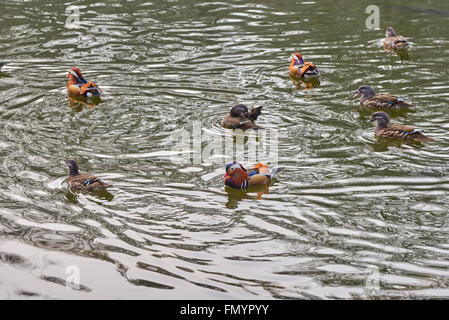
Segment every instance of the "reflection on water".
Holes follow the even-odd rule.
[[[315,78],[303,79],[290,76],[289,76],[292,81],[296,87],[296,89],[300,90],[302,89],[309,90],[319,86],[320,84],[319,78]]]
[[[86,97],[80,96],[82,97],[76,97],[68,95],[67,97],[69,102],[69,106],[71,107],[74,112],[79,112],[83,111],[83,109],[87,107],[90,111],[91,110],[97,105],[102,102],[100,97]]]
[[[95,191],[90,191],[88,194],[97,198],[101,200],[105,200],[110,201],[114,198],[113,194],[106,190],[93,190]],[[77,198],[78,200],[77,194],[81,193],[82,192],[77,192],[72,190],[69,188],[65,195],[65,199],[73,203],[78,203]]]
[[[255,187],[248,190],[233,189],[225,186],[226,191],[228,195],[228,201],[225,206],[230,209],[236,209],[240,201],[244,199],[255,199],[259,200],[262,199],[263,194],[269,194],[269,185],[263,185]]]
[[[105,4],[88,0],[81,5],[79,28],[66,29],[67,4],[51,0],[19,2],[10,0],[2,2],[0,60],[10,61],[0,73],[0,298],[129,298],[164,299],[341,298],[417,298],[448,297],[448,190],[447,165],[449,158],[448,119],[444,111],[448,104],[447,55],[447,16],[437,12],[449,12],[446,1],[381,3],[380,30],[365,29],[367,2],[235,1],[231,3],[200,1],[112,1]],[[286,168],[266,190],[246,192],[225,189],[222,177],[228,151],[217,145],[215,157],[204,162],[196,150],[174,153],[178,142],[174,136],[179,130],[224,138],[227,131],[221,128],[221,120],[236,103],[264,107],[258,123],[266,132],[277,131],[278,164]],[[435,143],[413,144],[375,139],[372,123],[368,123],[372,111],[360,106],[350,93],[365,83],[379,91],[407,97],[416,106],[409,112],[390,113],[393,122],[409,124],[436,138]],[[75,158],[85,172],[100,173],[114,186],[106,193],[72,193],[67,189],[66,170],[61,163],[68,158]],[[66,69],[77,65],[106,92],[101,101],[66,97]],[[318,82],[292,82],[287,72],[291,52],[299,51],[320,68],[321,76]],[[413,44],[403,56],[384,51],[382,45],[386,27],[392,25]],[[66,282],[71,266],[79,268],[80,290],[67,290]],[[197,145],[206,147],[211,142],[203,140]],[[377,279],[380,286],[367,287]]]
[[[387,52],[396,54],[400,59],[401,60],[409,60],[409,50],[406,48],[393,49],[389,48],[385,48],[383,49]]]

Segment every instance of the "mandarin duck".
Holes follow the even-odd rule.
[[[256,130],[261,128],[254,123],[255,121],[261,113],[262,106],[253,109],[248,112],[248,107],[242,104],[238,104],[231,109],[229,114],[226,115],[222,122],[222,127],[229,129],[240,129],[244,130],[251,129],[256,129]]]
[[[376,94],[373,88],[367,85],[363,85],[356,90],[351,92],[356,94],[353,97],[361,95],[360,100],[360,104],[361,104],[369,108],[378,109],[388,109],[386,110],[395,109],[402,109],[414,106],[405,102],[404,103],[405,98],[395,96],[388,94]]]
[[[71,67],[68,71],[66,78],[69,78],[69,81],[67,85],[67,90],[70,95],[77,96],[81,96],[90,97],[99,96],[103,94],[103,92],[95,83],[86,81],[81,73],[80,69],[76,67]]]
[[[270,167],[267,165],[259,162],[256,166],[248,170],[244,168],[241,164],[235,162],[226,164],[226,172],[224,176],[224,181],[225,185],[231,188],[240,189],[244,189],[259,186],[265,185],[279,172],[284,169],[277,167]]]
[[[70,188],[80,191],[86,191],[101,190],[111,186],[103,182],[97,177],[93,175],[85,173],[80,175],[77,163],[73,160],[67,160],[66,165],[69,171],[68,183]]]
[[[296,78],[300,77],[301,78],[309,78],[318,77],[320,76],[320,72],[318,68],[312,63],[308,62],[305,62],[301,54],[297,52],[296,52],[292,54],[291,59],[291,63],[288,69],[290,77]]]
[[[0,61],[0,70],[4,65],[8,64],[8,62],[4,62]]]
[[[430,142],[434,141],[434,138],[425,136],[420,132],[416,129],[410,126],[399,124],[393,124],[389,125],[390,120],[388,114],[384,112],[375,112],[372,116],[370,120],[372,122],[376,121],[376,126],[374,130],[375,135],[379,137],[407,140],[414,140],[422,142]]]
[[[397,36],[393,28],[389,26],[386,30],[386,37],[383,42],[384,47],[387,49],[398,49],[405,48],[409,45],[408,44],[407,40],[401,36]]]

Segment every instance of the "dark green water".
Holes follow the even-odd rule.
[[[449,6],[447,1],[376,1],[229,1],[107,1],[103,2],[5,1],[0,6],[0,59],[11,62],[0,73],[0,298],[87,298],[202,299],[341,298],[449,298],[449,193],[449,123],[448,38]],[[266,194],[227,192],[223,185],[225,150],[213,161],[201,159],[184,162],[176,161],[177,132],[223,139],[228,132],[219,126],[223,117],[236,102],[264,108],[258,123],[277,136],[277,160],[284,169]],[[416,106],[412,112],[392,115],[392,122],[411,124],[437,139],[433,144],[402,144],[375,140],[369,111],[362,109],[349,91],[367,83],[377,90],[407,97]],[[91,108],[69,102],[65,92],[66,72],[69,66],[79,66],[87,79],[96,82],[106,93],[101,103]],[[72,194],[68,192],[64,159],[76,158],[82,171],[96,174],[114,186],[105,194]],[[287,75],[290,53],[298,51],[321,68],[321,84],[311,89],[295,85]],[[387,26],[392,26],[412,43],[407,57],[384,51],[380,45]],[[365,8],[372,3],[380,8],[380,30],[367,30]],[[78,28],[66,28],[67,6],[79,5],[80,21]],[[72,266],[79,268],[80,290],[65,288]],[[373,276],[380,286],[371,286]]]

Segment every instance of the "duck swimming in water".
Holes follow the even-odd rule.
[[[373,88],[367,85],[363,85],[356,90],[351,93],[355,93],[354,97],[361,95],[359,103],[369,108],[376,109],[390,110],[393,109],[403,109],[413,107],[413,105],[406,103],[404,98],[399,97],[388,94],[376,94]]]
[[[258,186],[265,185],[270,182],[271,179],[275,177],[275,175],[283,169],[278,167],[270,167],[266,164],[258,163],[254,167],[247,170],[239,163],[234,162],[226,164],[226,172],[224,176],[224,181],[225,185],[231,188],[240,189],[245,189]]]
[[[406,49],[409,43],[404,37],[396,35],[396,33],[392,27],[388,27],[386,30],[386,37],[383,42],[384,48],[389,49]]]
[[[67,160],[66,163],[69,173],[68,181],[69,187],[75,190],[80,191],[86,191],[101,190],[111,186],[103,182],[97,177],[88,173],[80,174],[77,163],[73,160]]]
[[[255,124],[256,120],[261,113],[262,106],[253,109],[248,112],[248,107],[242,104],[238,104],[231,109],[229,114],[226,115],[222,122],[222,127],[229,129],[240,129],[244,130],[251,129],[259,129],[262,128]]]
[[[292,54],[291,59],[291,63],[288,69],[290,77],[297,78],[313,78],[318,77],[320,76],[320,72],[319,70],[313,63],[309,62],[305,62],[302,56],[299,52],[296,52]]]
[[[99,96],[103,94],[103,92],[95,83],[86,81],[81,73],[80,69],[76,67],[71,67],[68,71],[66,78],[69,78],[69,81],[67,85],[67,90],[69,95],[90,97]]]
[[[379,137],[407,140],[413,140],[423,142],[433,142],[434,138],[426,136],[413,127],[407,125],[397,124],[393,124],[389,125],[390,120],[388,114],[384,112],[377,112],[372,115],[370,122],[376,122],[376,126],[374,130],[375,135]]]

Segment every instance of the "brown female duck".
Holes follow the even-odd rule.
[[[255,124],[256,120],[261,113],[262,106],[253,109],[248,112],[248,107],[242,104],[238,104],[232,108],[229,114],[225,116],[222,122],[222,127],[229,129],[240,129],[244,130],[251,129],[260,129],[261,127]]]
[[[406,39],[401,36],[396,35],[395,31],[392,27],[388,27],[386,30],[386,37],[383,42],[384,47],[387,49],[402,49],[407,47],[408,43]]]
[[[393,124],[389,125],[390,120],[388,114],[384,112],[377,112],[372,115],[370,122],[376,122],[376,126],[374,130],[375,135],[379,137],[407,140],[413,140],[423,142],[431,142],[435,139],[424,135],[416,129],[410,126],[399,124]]]
[[[77,163],[73,160],[67,160],[66,165],[69,171],[68,183],[70,188],[79,191],[88,191],[99,190],[104,189],[110,186],[110,185],[103,182],[97,177],[93,175],[85,173],[80,175]]]
[[[373,88],[367,85],[363,85],[356,90],[351,92],[356,94],[353,97],[361,96],[359,103],[369,108],[378,109],[384,109],[388,110],[395,109],[402,109],[414,106],[405,102],[404,103],[405,98],[395,96],[388,94],[376,94]]]

